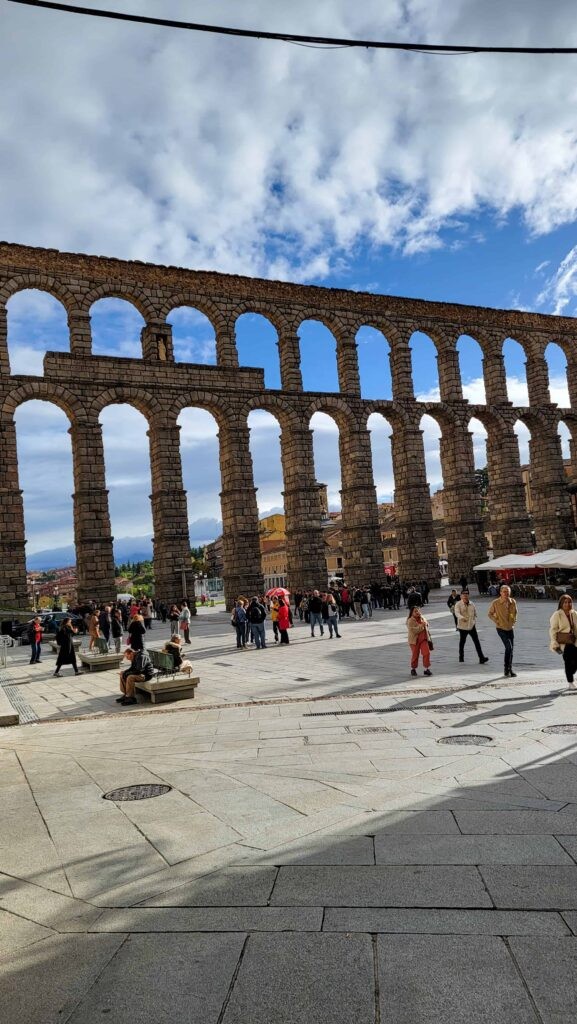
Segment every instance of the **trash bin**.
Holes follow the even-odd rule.
[[[209,601],[210,607],[214,607],[215,605],[214,599],[210,599],[210,603]]]

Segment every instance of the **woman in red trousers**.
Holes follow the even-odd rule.
[[[278,604],[278,617],[277,622],[280,635],[280,644],[289,644],[288,630],[290,627],[290,614],[289,609],[285,601],[281,597]]]
[[[417,676],[417,668],[419,661],[421,655],[424,668],[424,676],[431,676],[430,665],[430,651],[432,646],[428,623],[426,619],[422,614],[420,608],[415,606],[412,610],[407,620],[408,642],[412,652],[411,663],[411,676]]]

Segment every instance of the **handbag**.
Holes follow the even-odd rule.
[[[572,631],[566,632],[558,631],[556,635],[556,642],[561,645],[571,644],[575,644],[575,635]]]

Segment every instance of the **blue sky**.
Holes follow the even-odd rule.
[[[2,236],[10,241],[429,299],[574,314],[577,289],[577,148],[574,58],[432,57],[315,50],[111,24],[16,8],[3,11],[0,74],[5,80],[0,107],[0,218]],[[460,0],[367,1],[358,11],[343,0],[296,1],[283,9],[263,2],[200,1],[194,5],[195,19],[315,33],[466,42],[525,41],[529,45],[577,45],[573,4]],[[17,412],[18,438],[29,553],[72,542],[70,446],[65,416],[45,403],[29,403]],[[102,415],[113,532],[116,538],[151,534],[146,424],[135,410],[115,406]],[[215,423],[198,409],[182,414],[182,457],[193,543],[205,541],[218,529],[220,488]],[[8,304],[12,372],[40,373],[43,351],[69,347],[59,304],[38,293],[22,293]],[[278,426],[257,412],[251,416],[251,444],[261,513],[282,506]],[[118,300],[106,300],[93,308],[94,352],[138,356],[141,317]],[[327,331],[309,323],[300,333],[305,388],[336,389],[335,345]],[[241,364],[264,366],[267,386],[278,386],[278,361],[273,330],[259,318],[246,316],[237,328]],[[171,315],[178,360],[214,362],[214,335],[201,314],[186,309]],[[365,328],[358,337],[363,395],[391,397],[386,342],[377,332]],[[317,478],[328,484],[331,507],[339,506],[338,434],[332,421],[319,415],[314,424]],[[394,487],[386,423],[372,423],[377,494],[389,501]],[[424,337],[413,339],[416,394],[435,398],[436,378],[433,348]],[[464,341],[460,358],[467,395],[483,401],[479,351]],[[522,353],[507,342],[505,356],[512,401],[525,401]],[[432,491],[441,485],[437,427],[424,422],[427,469]],[[558,349],[548,351],[553,396],[566,405],[564,362]],[[190,18],[190,2],[164,0],[162,15]],[[132,0],[130,10],[158,14],[158,0]],[[477,464],[484,464],[483,438],[474,433]],[[520,430],[521,454],[527,459],[527,431]]]

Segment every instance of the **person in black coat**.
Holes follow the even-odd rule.
[[[128,635],[131,649],[134,651],[143,650],[144,648],[144,636],[146,631],[143,618],[139,613],[132,618],[129,624],[128,631]]]
[[[60,677],[60,669],[65,664],[69,664],[73,667],[75,675],[79,675],[80,673],[77,666],[76,655],[73,642],[74,635],[77,633],[77,629],[73,627],[70,617],[64,619],[60,628],[56,636],[56,641],[59,648],[54,676]]]

